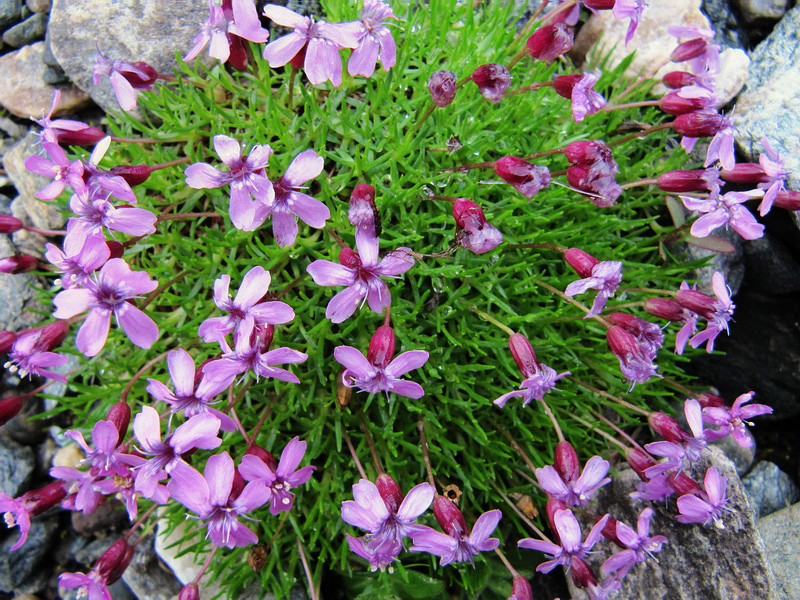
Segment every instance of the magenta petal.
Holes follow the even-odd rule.
[[[262,460],[255,456],[251,455],[246,455],[242,457],[239,467],[239,471],[243,478],[247,481],[266,480],[267,484],[271,484],[276,478],[275,474]]]
[[[326,315],[333,323],[341,323],[352,315],[366,295],[364,288],[355,284],[346,288],[333,297],[327,306]]]
[[[79,350],[84,354],[89,357],[95,356],[101,351],[105,344],[107,339],[110,326],[111,310],[104,308],[96,307],[90,311],[80,328],[76,338],[76,344]]]
[[[414,266],[415,260],[409,248],[401,247],[386,255],[372,271],[380,276],[396,276],[404,273]]]
[[[135,416],[133,427],[134,435],[144,451],[155,454],[162,445],[161,439],[160,420],[158,413],[153,407],[145,405],[142,408],[141,412]]]
[[[407,522],[415,520],[429,508],[435,497],[435,489],[429,483],[420,483],[409,491],[397,511],[397,516],[399,520]]]
[[[210,450],[219,447],[221,441],[217,436],[220,426],[220,421],[213,415],[209,413],[205,413],[193,416],[175,430],[169,441],[170,445],[174,448],[176,454],[182,454],[193,448],[197,448]]]
[[[425,393],[421,385],[411,381],[399,380],[388,383],[388,390],[398,395],[413,399],[417,399],[423,397]]]
[[[170,475],[171,479],[167,485],[167,490],[172,498],[203,518],[207,517],[212,510],[209,500],[209,487],[205,478],[197,471],[184,463],[180,463],[177,467],[173,469]]]
[[[131,304],[126,302],[116,306],[115,313],[121,326],[133,344],[142,348],[149,349],[159,336],[159,331],[157,326],[153,320],[138,308]]]
[[[287,445],[282,452],[276,473],[278,477],[285,478],[289,477],[296,469],[304,457],[308,444],[304,441],[300,441],[298,437],[294,437]]]
[[[341,85],[342,67],[339,51],[333,44],[321,38],[313,38],[309,40],[304,65],[304,69],[309,81],[315,85],[323,83],[330,80],[336,88]]]
[[[334,349],[334,358],[354,375],[359,379],[372,379],[377,373],[375,369],[361,352],[355,348],[348,346],[339,346]]]
[[[369,282],[367,298],[370,309],[374,312],[381,313],[391,304],[391,294],[387,285],[382,281],[376,277]]]
[[[149,394],[158,400],[160,400],[170,404],[177,402],[177,399],[171,390],[161,382],[154,379],[148,379],[149,384],[146,389]]]
[[[56,199],[64,190],[66,186],[66,181],[62,179],[56,179],[51,182],[44,188],[42,190],[35,194],[35,197],[44,201],[51,201]]]
[[[385,71],[387,71],[396,64],[396,44],[393,38],[391,31],[388,27],[385,27],[376,33],[381,47],[380,56],[380,61]]]
[[[241,149],[237,140],[225,135],[216,135],[213,140],[215,151],[223,162],[228,166],[232,168],[238,166],[241,159]]]
[[[117,446],[119,439],[119,433],[114,425],[110,421],[100,420],[94,427],[92,431],[92,440],[97,450],[105,454],[110,454]]]
[[[354,270],[337,263],[321,259],[313,262],[307,267],[307,271],[317,285],[324,286],[349,286],[356,281],[356,274]]]
[[[291,206],[292,210],[303,222],[312,227],[317,228],[323,228],[326,222],[330,217],[330,211],[324,203],[300,192],[292,192],[290,195],[292,204]]]
[[[299,14],[285,7],[273,4],[268,4],[264,6],[263,15],[279,25],[290,28],[304,30],[310,29],[311,24],[311,18]]]
[[[57,309],[52,315],[58,319],[67,319],[77,315],[89,309],[94,301],[94,295],[89,289],[69,289],[58,293],[54,299],[53,302]]]
[[[692,226],[689,232],[696,237],[706,237],[713,231],[728,222],[729,217],[728,212],[724,209],[718,209],[701,216]]]
[[[385,370],[386,374],[392,377],[399,377],[412,370],[420,368],[427,362],[429,355],[428,351],[418,350],[414,350],[403,353],[392,360]]]
[[[260,303],[249,310],[249,313],[258,323],[281,324],[288,323],[294,319],[295,314],[291,307],[283,302],[273,301]]]
[[[105,214],[104,223],[108,229],[136,236],[144,235],[148,235],[156,231],[155,225],[157,218],[154,214],[145,209],[135,208],[130,208],[116,209],[112,208]]]

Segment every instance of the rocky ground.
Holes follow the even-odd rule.
[[[800,329],[800,219],[775,210],[765,219],[766,237],[742,246],[718,264],[737,285],[735,335],[717,343],[726,359],[701,357],[690,365],[701,381],[717,388],[729,400],[751,389],[776,411],[754,429],[758,447],[749,451],[725,444],[708,459],[729,477],[729,488],[742,492],[735,517],[725,531],[676,527],[666,517],[657,521],[659,530],[673,540],[653,567],[628,577],[622,598],[703,600],[753,598],[772,600],[796,598],[800,584],[796,558],[800,549],[800,495],[796,482],[800,474]],[[44,185],[22,166],[36,140],[27,117],[47,114],[55,87],[63,92],[59,111],[96,124],[106,108],[118,108],[109,85],[92,86],[91,75],[97,45],[112,58],[147,61],[163,72],[170,72],[176,51],[185,52],[207,15],[207,4],[198,0],[14,0],[0,0],[0,157],[0,213],[10,213],[44,230],[63,226],[63,216],[32,197]],[[751,153],[766,134],[796,175],[800,173],[800,123],[796,112],[800,99],[800,8],[785,0],[649,0],[650,8],[630,48],[638,51],[631,72],[662,62],[672,48],[664,42],[666,27],[673,24],[712,25],[723,48],[725,95],[739,131],[740,160],[758,160]],[[125,513],[108,503],[89,516],[59,512],[35,520],[25,547],[9,553],[17,535],[0,533],[0,598],[55,598],[57,573],[87,569],[126,525]],[[50,466],[75,464],[80,457],[60,433],[71,424],[65,420],[27,422],[24,417],[42,410],[38,399],[0,431],[0,489],[14,497],[46,482]],[[167,600],[175,596],[197,567],[152,541],[140,545],[131,567],[113,589],[115,599]],[[0,329],[19,330],[38,322],[34,276],[0,274]],[[594,17],[580,30],[573,59],[579,63],[602,35],[601,44],[609,51],[623,38],[626,27],[609,18]],[[45,239],[25,231],[0,238],[0,258],[19,252],[40,254]],[[633,521],[637,509],[621,490],[631,473],[622,472],[601,503]],[[31,384],[4,373],[0,386],[3,395],[19,394]],[[626,54],[620,45],[612,54],[616,61]],[[542,589],[537,597],[548,598],[557,594]],[[789,185],[800,190],[797,177]]]

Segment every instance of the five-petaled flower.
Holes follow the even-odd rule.
[[[655,552],[659,552],[664,544],[669,542],[665,536],[650,536],[650,522],[654,514],[653,510],[648,507],[642,511],[638,519],[636,531],[624,523],[617,521],[616,526],[616,538],[627,548],[620,552],[616,553],[605,561],[602,567],[603,573],[611,573],[616,572],[618,578],[623,578],[632,567],[638,563],[643,562]]]
[[[558,565],[574,566],[578,561],[583,561],[593,546],[600,538],[609,516],[607,514],[597,522],[586,538],[585,542],[581,542],[581,530],[580,525],[570,509],[555,510],[554,522],[560,544],[529,538],[523,539],[518,542],[518,547],[540,551],[550,555],[551,559],[537,566],[536,571],[544,573],[550,572]]]
[[[559,374],[553,369],[546,365],[539,363],[528,339],[523,334],[515,333],[509,337],[508,343],[512,354],[524,378],[520,385],[520,389],[508,392],[492,402],[502,408],[511,397],[524,397],[523,406],[527,406],[532,400],[542,400],[545,394],[552,389],[558,389],[554,387],[558,380],[571,373],[565,372]]]
[[[719,474],[717,467],[709,467],[704,480],[705,499],[692,494],[686,494],[677,498],[677,506],[680,513],[676,518],[681,523],[699,523],[706,525],[712,522],[718,529],[725,529],[721,518],[725,511],[732,510],[727,508],[728,497],[726,497],[727,479]]]
[[[721,407],[711,406],[703,408],[703,419],[708,423],[721,427],[713,433],[715,437],[732,434],[735,441],[742,447],[750,447],[754,444],[752,437],[747,429],[747,425],[751,425],[747,419],[764,414],[773,414],[773,408],[763,404],[757,404],[743,405],[751,400],[755,393],[751,391],[736,398],[732,407]]]

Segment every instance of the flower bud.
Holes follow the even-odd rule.
[[[0,259],[0,273],[13,274],[25,273],[34,270],[38,265],[38,260],[34,257],[29,255],[22,254]]]
[[[455,74],[449,71],[441,70],[434,73],[427,84],[433,101],[435,105],[441,108],[445,107],[451,104],[457,92],[457,78]]]
[[[701,292],[693,290],[679,290],[676,295],[676,300],[679,304],[688,309],[707,318],[711,318],[716,310],[716,300]]]
[[[642,450],[634,447],[626,451],[626,459],[633,470],[635,471],[642,481],[647,481],[650,479],[645,475],[645,471],[649,468],[655,466],[657,463],[651,456]]]
[[[273,472],[277,471],[278,462],[274,455],[257,444],[254,444],[248,448],[245,454],[255,456],[264,462]]]
[[[558,443],[555,453],[554,467],[564,481],[569,482],[576,481],[580,475],[580,465],[577,454],[571,444],[566,440]]]
[[[711,191],[714,187],[719,185],[719,172],[715,169],[697,169],[695,170],[677,170],[664,173],[658,176],[657,180],[657,184],[660,190],[677,193],[701,191]]]
[[[672,115],[677,116],[693,112],[710,106],[713,101],[711,97],[701,97],[685,98],[676,91],[667,94],[659,100],[659,108],[664,112]]]
[[[777,195],[774,202],[774,206],[777,207],[792,211],[800,210],[800,192],[787,190],[782,190]]]
[[[552,535],[554,536],[556,543],[560,543],[560,538],[558,534],[558,530],[555,523],[555,513],[559,510],[569,510],[569,507],[562,501],[555,498],[548,494],[548,497],[546,505],[546,514],[551,527]]]
[[[523,335],[519,333],[515,333],[509,337],[508,344],[513,357],[518,367],[524,378],[529,378],[534,376],[540,369],[535,353],[528,339]]]
[[[677,89],[697,83],[698,77],[690,72],[682,71],[672,71],[665,75],[662,80],[665,86],[673,89]]]
[[[614,8],[616,0],[583,0],[583,4],[587,7],[591,9],[598,10],[608,10]]]
[[[11,396],[0,400],[0,426],[2,426],[13,418],[21,411],[23,404],[23,398],[19,396]]]
[[[234,473],[230,496],[229,496],[232,501],[237,499],[242,492],[246,484],[238,469],[239,468],[234,468]]]
[[[348,215],[349,220],[352,225],[358,226],[366,222],[370,222],[374,223],[377,219],[377,208],[375,205],[375,189],[372,185],[364,184],[358,184],[351,194]]]
[[[686,309],[673,299],[665,298],[649,298],[645,303],[645,311],[654,316],[663,319],[675,322],[679,322],[684,320]]]
[[[377,477],[376,483],[379,493],[387,506],[391,512],[396,513],[403,499],[403,495],[399,486],[393,478],[387,474],[383,473]]]
[[[571,561],[571,574],[573,582],[578,588],[586,588],[597,585],[598,581],[590,565],[584,560],[580,558],[573,557]]]
[[[467,219],[477,219],[482,224],[486,223],[486,219],[482,210],[479,206],[470,200],[463,198],[457,198],[453,204],[453,212],[457,225],[461,228],[467,227]]]
[[[616,519],[609,517],[604,527],[601,532],[604,537],[619,547],[624,549],[627,548],[620,540],[617,534],[617,525],[618,521]],[[596,523],[600,521],[600,517],[595,517],[595,521]]]
[[[1,214],[0,217],[0,234],[10,234],[18,231],[23,228],[23,222],[19,219],[10,215]]]
[[[156,69],[147,63],[142,61],[131,62],[121,61],[117,61],[117,65],[124,65],[117,71],[136,89],[144,89],[149,90],[158,79],[158,73]]]
[[[198,585],[195,583],[189,583],[182,588],[178,596],[178,600],[200,600],[200,597]]]
[[[556,76],[553,81],[553,87],[557,94],[567,99],[572,99],[573,88],[581,79],[584,76],[580,74],[575,74],[571,75]]]
[[[534,165],[515,156],[506,156],[497,160],[494,167],[496,174],[505,181],[513,186],[526,197],[530,199],[534,196],[543,188],[549,186],[551,179],[548,167]]]
[[[93,146],[106,137],[106,133],[100,129],[86,124],[84,127],[76,130],[70,130],[53,127],[49,128],[57,143],[62,146]]]
[[[617,326],[611,326],[607,332],[607,341],[613,354],[624,361],[629,355],[638,356],[641,352],[639,344],[635,337],[623,327]]]
[[[131,417],[131,410],[127,402],[119,401],[110,408],[107,414],[106,420],[112,423],[119,434],[119,442],[122,442],[127,432]]]
[[[665,440],[672,443],[679,444],[683,442],[689,436],[680,426],[676,420],[666,414],[658,412],[654,412],[649,415],[648,422],[651,428],[660,436]]]
[[[377,329],[370,342],[367,355],[367,359],[376,367],[381,369],[386,368],[391,361],[394,355],[396,343],[395,334],[390,326],[383,325]]]
[[[510,86],[512,78],[509,71],[505,66],[498,64],[486,64],[477,67],[471,76],[472,81],[477,85],[481,94],[488,100],[493,103],[500,102]]]
[[[707,393],[702,393],[698,395],[697,399],[702,408],[726,408],[727,406],[726,402],[721,397]]]
[[[350,248],[345,246],[340,250],[339,260],[340,264],[349,268],[356,269],[361,266],[361,260],[358,254]]]
[[[643,326],[646,322],[636,316],[626,313],[617,312],[613,313],[609,313],[605,318],[610,323],[621,327],[636,337],[640,337],[644,330]]]
[[[530,584],[526,578],[518,575],[514,577],[512,585],[512,595],[508,600],[533,600],[533,593]]]
[[[16,333],[9,331],[0,331],[0,354],[7,354],[11,349],[17,337]]]
[[[43,487],[26,492],[22,497],[25,506],[31,516],[35,516],[43,513],[60,503],[67,495],[66,488],[63,481],[55,481]]]
[[[600,140],[582,140],[568,144],[565,148],[565,155],[570,164],[585,167],[592,167],[598,162],[602,162],[609,163],[613,162],[613,155],[609,146]]]
[[[143,165],[120,165],[112,168],[109,172],[112,175],[122,177],[130,187],[139,185],[148,179],[152,172],[151,166]]]
[[[69,330],[70,324],[68,320],[58,320],[39,328],[39,337],[36,343],[36,347],[41,351],[51,351],[61,345],[66,338]]]
[[[673,472],[668,475],[668,483],[673,490],[680,496],[689,494],[694,495],[703,495],[703,490],[700,485],[687,475],[681,472]]]
[[[574,41],[574,33],[573,29],[562,23],[559,23],[538,28],[529,38],[526,43],[527,48],[531,56],[535,59],[546,61],[550,61],[567,52],[572,48]]]
[[[769,181],[769,177],[759,163],[737,163],[733,169],[723,169],[720,176],[727,182],[741,184],[747,184],[760,183]]]
[[[120,538],[111,545],[100,557],[92,568],[100,577],[100,579],[109,585],[118,580],[128,565],[132,556],[132,548],[129,547],[125,538]]]
[[[722,115],[709,111],[699,111],[678,116],[673,122],[672,127],[680,135],[693,138],[711,137],[720,131],[725,124],[726,120]]]
[[[565,259],[569,265],[583,279],[590,277],[593,269],[600,261],[589,254],[577,248],[569,248],[564,254]]]
[[[683,62],[700,56],[705,53],[708,46],[708,41],[703,38],[696,38],[680,43],[671,53],[670,58],[672,62]]]
[[[457,537],[461,534],[467,535],[469,531],[464,516],[454,503],[444,496],[437,495],[433,503],[434,516],[445,533],[452,536]]]
[[[124,252],[124,248],[122,244],[114,240],[105,242],[110,252],[110,256],[109,259],[118,258],[122,258]]]

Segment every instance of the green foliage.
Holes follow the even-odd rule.
[[[300,386],[261,380],[248,389],[235,411],[247,431],[252,431],[266,407],[272,409],[257,442],[277,455],[294,435],[309,442],[306,463],[318,467],[313,479],[300,490],[290,517],[271,517],[265,506],[252,524],[268,554],[264,567],[256,574],[247,564],[248,549],[222,550],[212,564],[213,573],[233,595],[255,578],[280,597],[306,582],[295,539],[303,540],[315,582],[326,572],[336,571],[347,597],[412,599],[444,596],[446,591],[498,599],[509,593],[508,574],[494,556],[480,557],[474,565],[440,568],[425,555],[406,555],[393,574],[368,574],[346,545],[345,533],[357,534],[340,520],[340,508],[359,476],[342,437],[348,432],[370,477],[376,476],[360,421],[366,421],[384,468],[405,490],[427,478],[416,423],[424,420],[437,484],[456,484],[463,492],[461,506],[470,521],[486,509],[501,508],[505,514],[497,533],[512,563],[530,571],[538,557],[517,553],[516,540],[531,534],[493,488],[544,498],[529,482],[532,474],[501,431],[508,431],[537,466],[551,463],[557,439],[551,423],[537,402],[523,408],[517,400],[500,410],[491,401],[519,385],[520,375],[507,348],[507,334],[474,313],[474,307],[530,338],[540,361],[637,405],[661,410],[672,393],[658,378],[630,392],[607,345],[603,325],[537,284],[539,280],[561,290],[576,277],[556,251],[514,247],[531,243],[578,247],[603,260],[624,261],[624,287],[676,288],[692,265],[659,257],[658,233],[667,227],[663,196],[632,187],[614,207],[599,209],[579,194],[553,185],[529,201],[486,169],[449,174],[441,169],[513,155],[524,156],[581,139],[611,139],[626,120],[657,122],[657,110],[604,112],[574,124],[568,102],[549,89],[512,96],[495,105],[485,101],[471,82],[461,88],[452,106],[436,110],[424,124],[419,121],[430,102],[426,84],[433,71],[449,68],[462,78],[483,62],[507,63],[516,50],[514,3],[492,2],[473,10],[469,1],[433,0],[422,9],[416,2],[393,3],[400,20],[397,66],[368,79],[347,77],[339,89],[296,81],[293,108],[289,109],[287,69],[270,70],[255,46],[251,72],[231,72],[222,66],[181,65],[180,81],[141,95],[142,121],[121,113],[108,121],[114,135],[178,140],[161,144],[113,144],[104,164],[156,164],[187,156],[194,162],[220,163],[212,147],[213,135],[228,134],[247,146],[268,143],[275,150],[267,174],[275,181],[299,152],[311,148],[325,158],[325,172],[311,184],[311,193],[331,208],[330,228],[352,247],[355,238],[347,217],[348,197],[357,183],[374,184],[383,221],[382,252],[406,245],[421,254],[436,255],[450,247],[456,231],[450,203],[430,200],[427,192],[474,199],[504,235],[504,245],[481,257],[461,249],[448,257],[425,256],[401,279],[390,281],[393,323],[400,351],[425,348],[432,355],[426,366],[408,376],[422,384],[427,394],[419,400],[354,393],[346,409],[337,407],[335,345],[351,345],[365,351],[382,318],[365,307],[339,326],[325,319],[325,306],[338,289],[318,287],[307,276],[283,298],[298,315],[292,323],[276,328],[275,344],[308,353],[308,361],[292,368],[301,380]],[[58,410],[72,410],[87,429],[104,414],[146,362],[174,348],[186,348],[198,364],[218,354],[218,347],[197,339],[201,321],[221,314],[212,302],[213,281],[229,273],[234,291],[246,271],[259,264],[271,272],[274,293],[305,276],[305,268],[317,258],[336,260],[339,247],[332,236],[301,224],[297,243],[283,250],[274,243],[268,222],[255,232],[237,231],[228,220],[229,189],[193,190],[185,184],[182,166],[156,172],[137,191],[141,206],[159,213],[215,212],[222,217],[161,221],[157,232],[130,245],[124,258],[166,286],[146,307],[160,327],[161,337],[150,351],[135,347],[115,328],[101,356],[84,363]],[[546,400],[583,460],[608,449],[603,439],[572,417],[576,416],[606,429],[589,411],[615,413],[622,425],[641,421],[630,410],[605,400],[565,378]],[[659,132],[614,148],[622,183],[681,166],[683,153],[665,153],[666,132]],[[571,70],[561,62],[550,65],[525,59],[512,70],[515,88]],[[146,376],[169,382],[163,359],[133,386],[128,397],[134,410],[153,401],[146,392]],[[628,86],[622,66],[604,72],[597,88],[612,100]],[[666,350],[657,361],[663,375],[682,380],[680,360]],[[350,3],[326,2],[331,22],[357,17]],[[622,294],[610,302],[642,316],[641,294]],[[244,447],[240,433],[225,435],[223,446],[238,462]],[[184,507],[171,503],[161,516],[173,527],[184,522]],[[201,555],[209,550],[207,542],[188,536],[184,551]],[[555,172],[567,167],[563,155],[540,160]],[[464,147],[452,155],[440,149],[455,135]],[[201,470],[208,453],[197,452],[191,462]],[[641,88],[624,101],[644,99]]]

